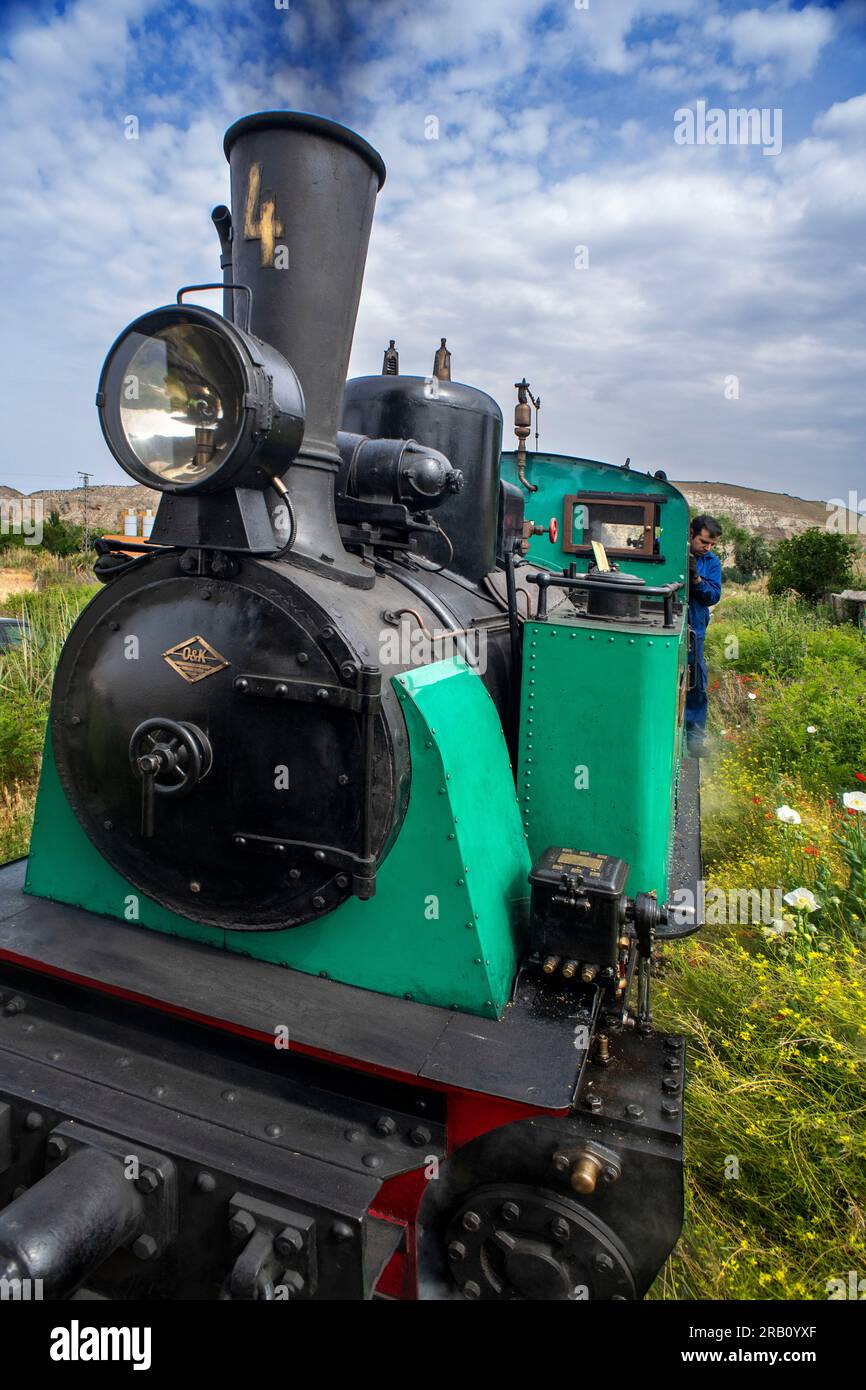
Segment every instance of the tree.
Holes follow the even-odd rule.
[[[82,543],[82,527],[66,522],[61,519],[57,511],[51,511],[43,529],[43,544],[46,550],[54,555],[65,556],[80,552]]]
[[[852,584],[854,577],[852,561],[859,549],[857,542],[850,537],[813,527],[780,542],[775,546],[768,586],[771,595],[779,595],[791,589],[813,605],[827,592],[845,589]]]
[[[743,576],[745,583],[767,573],[771,568],[773,557],[773,549],[762,535],[756,533],[747,535],[743,540],[736,540],[734,548],[734,557],[736,570]]]

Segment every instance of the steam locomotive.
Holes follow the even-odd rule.
[[[43,1298],[294,1300],[600,1300],[642,1298],[677,1239],[682,1219],[683,1040],[653,1031],[650,992],[656,946],[695,927],[671,906],[696,871],[694,779],[681,755],[686,669],[687,504],[662,475],[529,450],[529,383],[518,383],[517,451],[502,453],[502,412],[485,392],[453,380],[444,338],[429,376],[402,374],[393,340],[379,374],[345,381],[383,160],[360,135],[317,116],[279,111],[246,116],[225,134],[233,203],[212,212],[221,247],[223,314],[187,301],[193,286],[129,324],[107,353],[96,400],[106,445],[130,477],[162,493],[150,543],[100,541],[100,591],[73,627],[57,667],[30,856],[0,870],[0,1293],[38,1281]]]

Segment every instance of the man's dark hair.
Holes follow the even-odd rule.
[[[704,528],[708,531],[711,538],[718,538],[722,533],[722,527],[718,520],[709,515],[702,514],[693,518],[690,524],[691,536],[697,536]]]

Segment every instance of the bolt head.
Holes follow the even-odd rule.
[[[638,1119],[643,1118],[644,1114],[643,1108],[637,1104],[631,1103],[626,1106],[626,1114],[629,1118]]]
[[[390,1116],[384,1115],[377,1118],[375,1122],[374,1128],[377,1133],[386,1137],[393,1135],[397,1128],[395,1120]]]
[[[46,1147],[46,1155],[49,1160],[54,1161],[60,1161],[66,1157],[68,1153],[68,1145],[65,1139],[57,1135],[53,1135],[48,1139]]]
[[[248,1239],[256,1229],[256,1223],[251,1213],[245,1210],[237,1210],[232,1216],[229,1222],[229,1229],[232,1236],[236,1239]]]
[[[136,1239],[131,1248],[134,1256],[139,1260],[146,1261],[154,1259],[158,1252],[158,1248],[156,1240],[151,1235],[141,1235]]]
[[[472,1232],[476,1232],[480,1229],[481,1223],[481,1218],[475,1211],[468,1211],[463,1215],[462,1224],[465,1230]]]
[[[196,1178],[196,1186],[198,1190],[206,1194],[214,1191],[216,1187],[216,1181],[213,1175],[205,1171],[201,1171]]]
[[[464,1260],[466,1255],[466,1247],[461,1241],[451,1241],[447,1247],[449,1259],[453,1262],[460,1262]]]
[[[25,1128],[29,1131],[37,1131],[43,1127],[44,1123],[43,1116],[37,1111],[30,1111],[25,1118]],[[49,1146],[53,1142],[49,1139]]]
[[[279,1283],[286,1289],[286,1293],[289,1300],[298,1297],[302,1293],[305,1286],[305,1282],[302,1276],[296,1271],[287,1269],[283,1273]]]
[[[560,1242],[564,1242],[568,1240],[571,1234],[571,1229],[569,1224],[565,1219],[557,1218],[551,1224],[551,1232],[555,1239]]]
[[[614,1262],[612,1258],[605,1253],[598,1253],[595,1258],[594,1263],[596,1268],[601,1272],[609,1272],[613,1270],[614,1266]]]
[[[418,1125],[412,1128],[409,1133],[409,1139],[412,1144],[418,1147],[421,1147],[429,1143],[431,1139],[431,1132],[427,1127]]]
[[[506,1201],[501,1208],[501,1213],[503,1220],[509,1223],[513,1223],[519,1220],[520,1216],[520,1208],[514,1201]]]
[[[553,1157],[553,1165],[557,1172],[564,1173],[569,1173],[571,1166],[571,1161],[567,1155],[563,1153],[556,1153]]]
[[[473,1281],[469,1281],[463,1285],[463,1293],[465,1297],[473,1300],[479,1298],[481,1293],[481,1289],[477,1282]]]
[[[277,1254],[284,1259],[290,1259],[299,1254],[303,1247],[303,1238],[300,1232],[291,1227],[285,1227],[276,1237],[274,1241],[274,1248]]]
[[[156,1191],[160,1184],[160,1179],[158,1174],[155,1170],[149,1169],[144,1169],[135,1181],[135,1186],[138,1191],[146,1195],[151,1195]]]

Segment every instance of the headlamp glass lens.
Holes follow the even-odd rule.
[[[243,395],[239,374],[229,343],[219,332],[197,323],[176,323],[149,334],[131,333],[124,344],[127,361],[121,388],[120,419],[128,443],[142,465],[164,482],[183,485],[197,483],[213,475],[221,467],[237,438]]]

